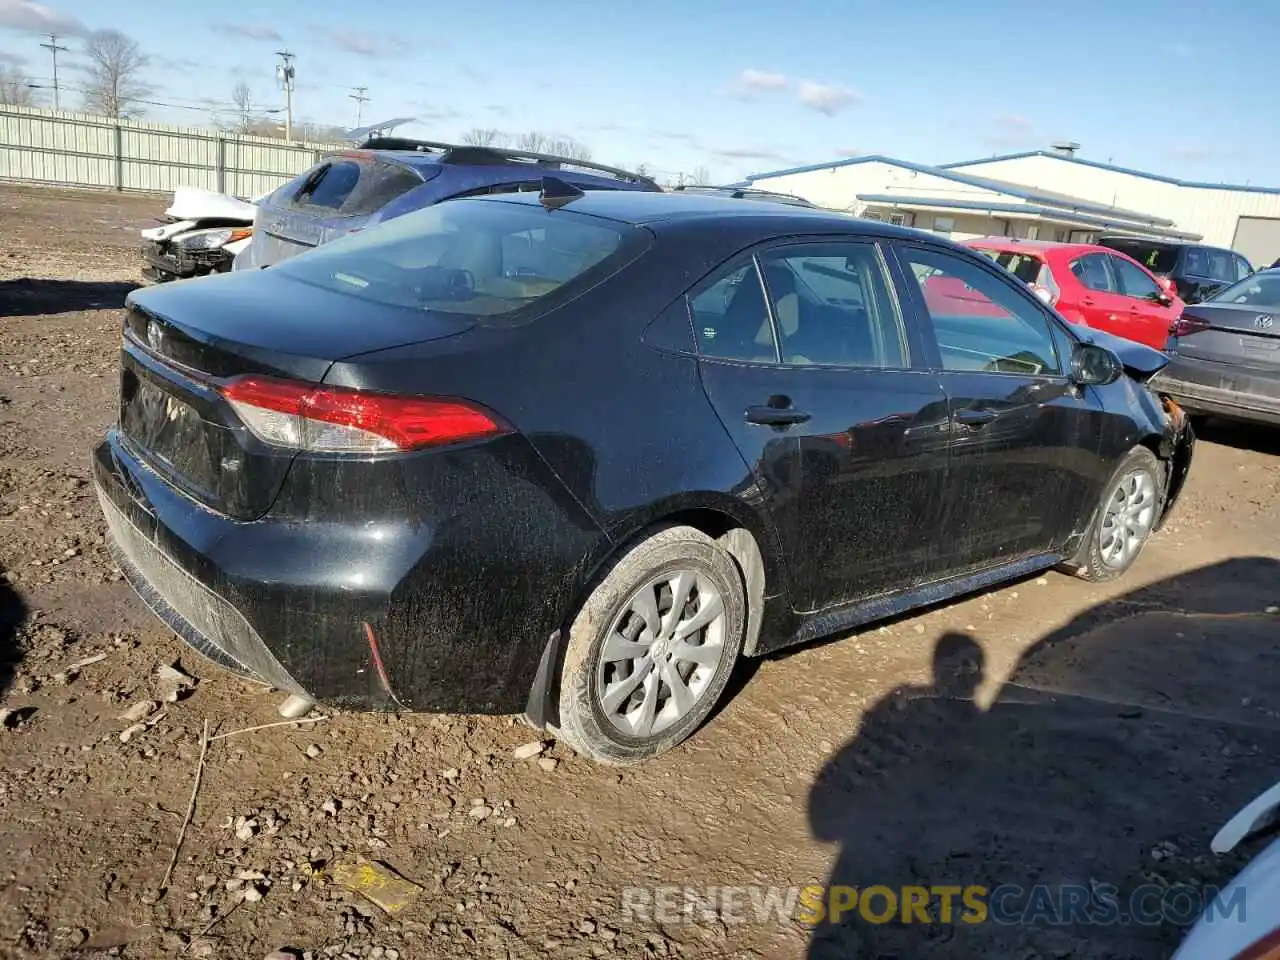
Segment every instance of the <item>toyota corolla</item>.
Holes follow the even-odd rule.
[[[94,452],[95,479],[118,565],[149,606],[186,641],[227,667],[270,683],[298,704],[461,712],[521,713],[597,762],[634,763],[666,750],[696,730],[722,693],[736,661],[1056,566],[1098,581],[1122,575],[1169,512],[1188,472],[1194,439],[1180,410],[1144,385],[1167,361],[1158,351],[1066,323],[1014,277],[980,255],[926,234],[818,210],[710,196],[581,190],[548,176],[541,192],[468,199],[431,206],[273,267],[134,292],[123,329],[119,420]],[[932,290],[963,289],[963,304],[923,293]]]

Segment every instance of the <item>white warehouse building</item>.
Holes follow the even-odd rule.
[[[742,184],[799,196],[819,205],[941,233],[959,241],[976,236],[1001,235],[1032,239],[1089,242],[1104,234],[1125,234],[1176,240],[1189,240],[1238,250],[1257,267],[1268,266],[1280,256],[1280,187],[1272,188],[1184,181],[1076,157],[1074,144],[1062,144],[1051,151],[1039,150],[930,167],[877,155],[835,161],[752,175]]]

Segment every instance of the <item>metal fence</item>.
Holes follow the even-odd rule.
[[[249,199],[270,191],[305,170],[337,146],[323,143],[285,143],[276,139],[136,121],[112,119],[49,109],[0,106],[0,179],[58,185],[106,188],[124,191],[170,192],[179,186],[196,186]]]

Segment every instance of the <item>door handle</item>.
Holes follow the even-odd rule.
[[[970,408],[958,411],[954,417],[957,422],[969,426],[982,426],[996,419],[997,415],[996,411],[988,408]]]
[[[747,422],[755,424],[778,427],[804,423],[811,419],[811,414],[792,407],[788,398],[777,396],[770,398],[768,404],[749,406],[744,414]]]
[[[1081,297],[1080,304],[1086,306],[1093,306],[1095,302],[1093,298],[1085,296],[1087,297]]]

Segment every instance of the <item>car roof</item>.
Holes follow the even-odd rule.
[[[633,225],[653,225],[674,221],[686,222],[698,219],[753,219],[772,222],[791,221],[802,231],[838,231],[846,233],[885,236],[917,237],[919,232],[875,221],[868,221],[849,214],[758,199],[747,200],[685,192],[601,191],[590,190],[564,206],[576,212]],[[540,194],[529,192],[481,197],[480,201],[531,204],[540,203]]]
[[[1069,255],[1074,254],[1096,252],[1111,254],[1120,252],[1097,244],[1034,240],[1026,240],[1004,237],[986,237],[964,242],[973,249],[1042,254],[1060,253]]]

